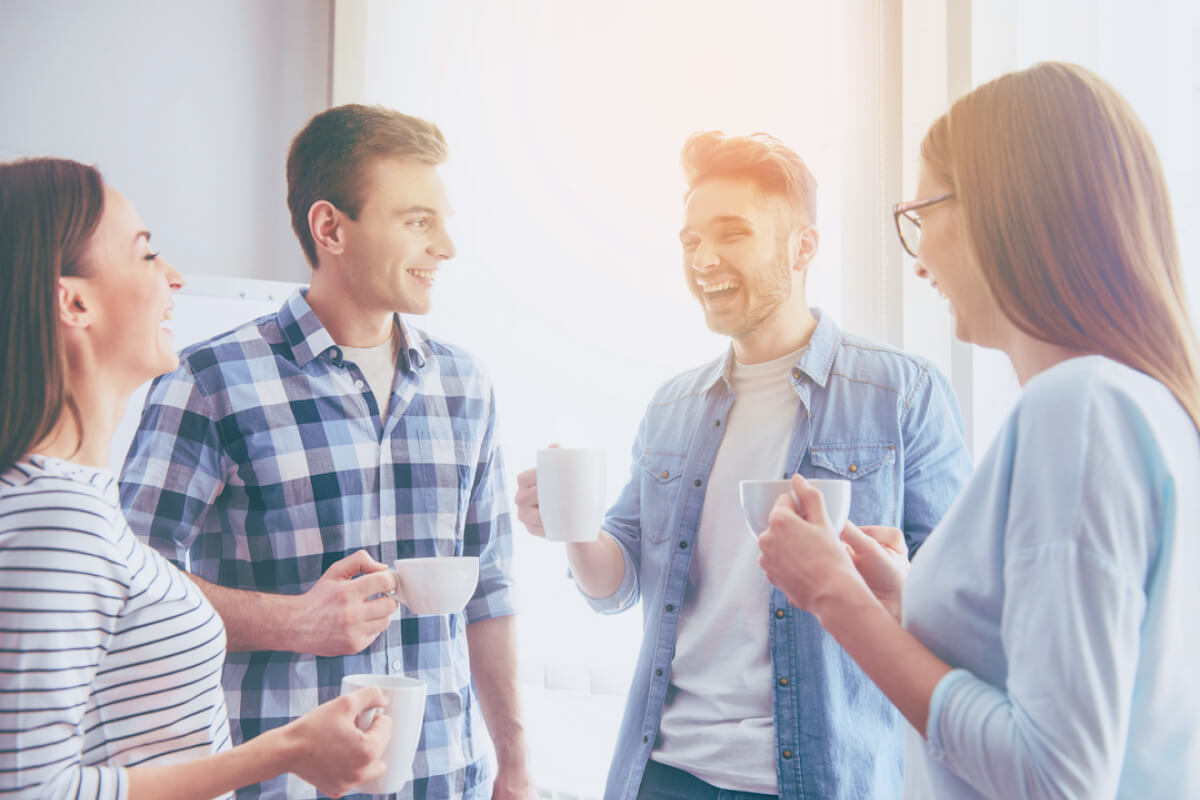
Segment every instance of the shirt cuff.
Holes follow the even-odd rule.
[[[945,749],[940,730],[944,707],[948,701],[948,697],[955,688],[964,683],[976,681],[975,675],[964,669],[952,669],[936,685],[930,700],[930,704],[926,728],[926,738],[928,746],[929,755],[939,763],[945,759]]]
[[[603,614],[611,614],[623,611],[630,607],[637,599],[637,582],[636,567],[625,547],[617,537],[604,530],[618,545],[624,562],[624,573],[621,582],[614,592],[605,598],[594,598],[590,596],[576,583],[576,587],[589,605],[596,611]],[[572,572],[568,568],[568,576],[573,578]]]

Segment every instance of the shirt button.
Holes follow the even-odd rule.
[[[789,684],[789,682],[787,678],[781,678],[779,681],[779,685],[783,687],[787,687]]]
[[[694,482],[694,486],[696,487],[700,487],[702,485],[702,481],[700,479],[696,479]]]
[[[792,752],[788,749],[782,750],[782,755],[784,759],[790,759],[792,756]]]
[[[354,385],[356,389],[360,389],[361,390],[364,386],[364,384],[362,380],[356,380]]]
[[[661,474],[661,478],[665,480],[669,477],[669,472],[664,470]]]
[[[667,604],[665,608],[665,610],[669,613],[673,612],[675,608],[673,604]]]
[[[655,675],[661,677],[663,674],[663,669],[659,668],[655,670]]]
[[[776,618],[780,619],[784,618],[785,614],[784,610],[780,609],[776,610],[775,614]]]
[[[716,420],[715,423],[715,427],[720,427],[721,423],[721,421],[720,420]]]
[[[679,544],[679,548],[682,549],[687,549],[688,545],[689,544],[685,541],[681,541]]]
[[[384,516],[382,519],[383,524],[391,526],[394,522],[394,518],[391,516]]]
[[[649,737],[645,735],[642,738],[643,743],[648,743],[649,741]]]
[[[800,379],[801,375],[800,371],[797,369],[793,369],[791,373],[792,378],[797,380]]]
[[[392,666],[393,670],[397,671],[401,671],[403,668],[403,664],[401,660],[397,659],[392,662]]]
[[[857,472],[857,466],[853,464],[852,464],[848,466],[849,472],[853,473]]]

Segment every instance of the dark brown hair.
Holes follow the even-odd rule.
[[[685,143],[681,155],[682,165],[690,192],[700,183],[710,178],[727,177],[747,178],[755,182],[765,192],[782,196],[809,223],[816,223],[816,205],[817,181],[800,157],[776,138],[764,133],[757,133],[747,136],[727,136],[718,130],[692,134]]]
[[[67,384],[67,363],[59,328],[58,277],[84,274],[86,247],[102,216],[104,195],[103,181],[97,169],[70,160],[39,158],[0,164],[0,287],[0,341],[4,342],[0,368],[0,471],[5,471],[52,431],[67,410],[79,425],[79,416]]]
[[[1169,388],[1200,429],[1200,380],[1196,337],[1188,312],[1180,259],[1165,178],[1152,140],[1131,107],[1114,88],[1088,70],[1073,64],[1047,62],[997,78],[962,97],[931,127],[922,144],[923,163],[954,190],[966,224],[969,246],[1001,311],[1015,326],[1034,338],[1080,352],[1100,354],[1153,377]]]
[[[447,156],[447,146],[441,131],[433,123],[383,107],[350,104],[333,108],[316,115],[292,141],[287,161],[288,202],[293,228],[309,262],[315,269],[318,265],[316,247],[309,228],[308,213],[314,203],[325,200],[356,220],[362,206],[365,169],[376,159],[386,157],[406,158],[433,165],[443,164]]]

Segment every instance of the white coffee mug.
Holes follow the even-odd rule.
[[[386,698],[386,713],[391,719],[391,734],[381,759],[388,765],[385,773],[376,779],[356,787],[355,791],[371,794],[387,794],[399,792],[412,777],[412,766],[420,738],[426,698],[426,683],[412,678],[395,675],[354,674],[343,676],[340,693],[346,694],[367,686],[376,686],[382,690]],[[372,708],[361,713],[356,721],[357,726],[365,731],[370,726],[378,709]]]
[[[435,615],[456,613],[463,609],[474,593],[478,582],[478,558],[473,556],[441,556],[400,559],[395,560],[390,569],[397,582],[396,596],[400,603],[416,615]],[[396,619],[402,615],[398,608],[391,618]]]
[[[790,480],[745,480],[740,482],[740,495],[743,514],[751,533],[757,536],[767,529],[770,512],[781,495],[788,494],[799,509],[800,504],[793,493]],[[834,535],[840,534],[848,519],[851,499],[851,482],[843,479],[809,479],[809,483],[821,492]]]
[[[549,448],[538,451],[536,476],[539,508],[546,540],[560,542],[583,542],[597,540],[605,509],[605,451],[600,449],[576,448]]]

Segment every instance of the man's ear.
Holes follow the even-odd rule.
[[[93,305],[89,296],[87,279],[79,277],[64,277],[59,277],[57,296],[59,317],[60,323],[69,328],[86,328],[93,322]]]
[[[801,227],[796,227],[789,236],[788,245],[789,260],[793,270],[802,272],[806,270],[809,264],[816,254],[819,246],[819,233],[814,224]]]
[[[308,222],[310,233],[318,251],[323,250],[332,255],[341,255],[345,248],[345,231],[343,226],[344,214],[338,208],[328,201],[321,200],[314,203],[310,208],[308,214]]]

